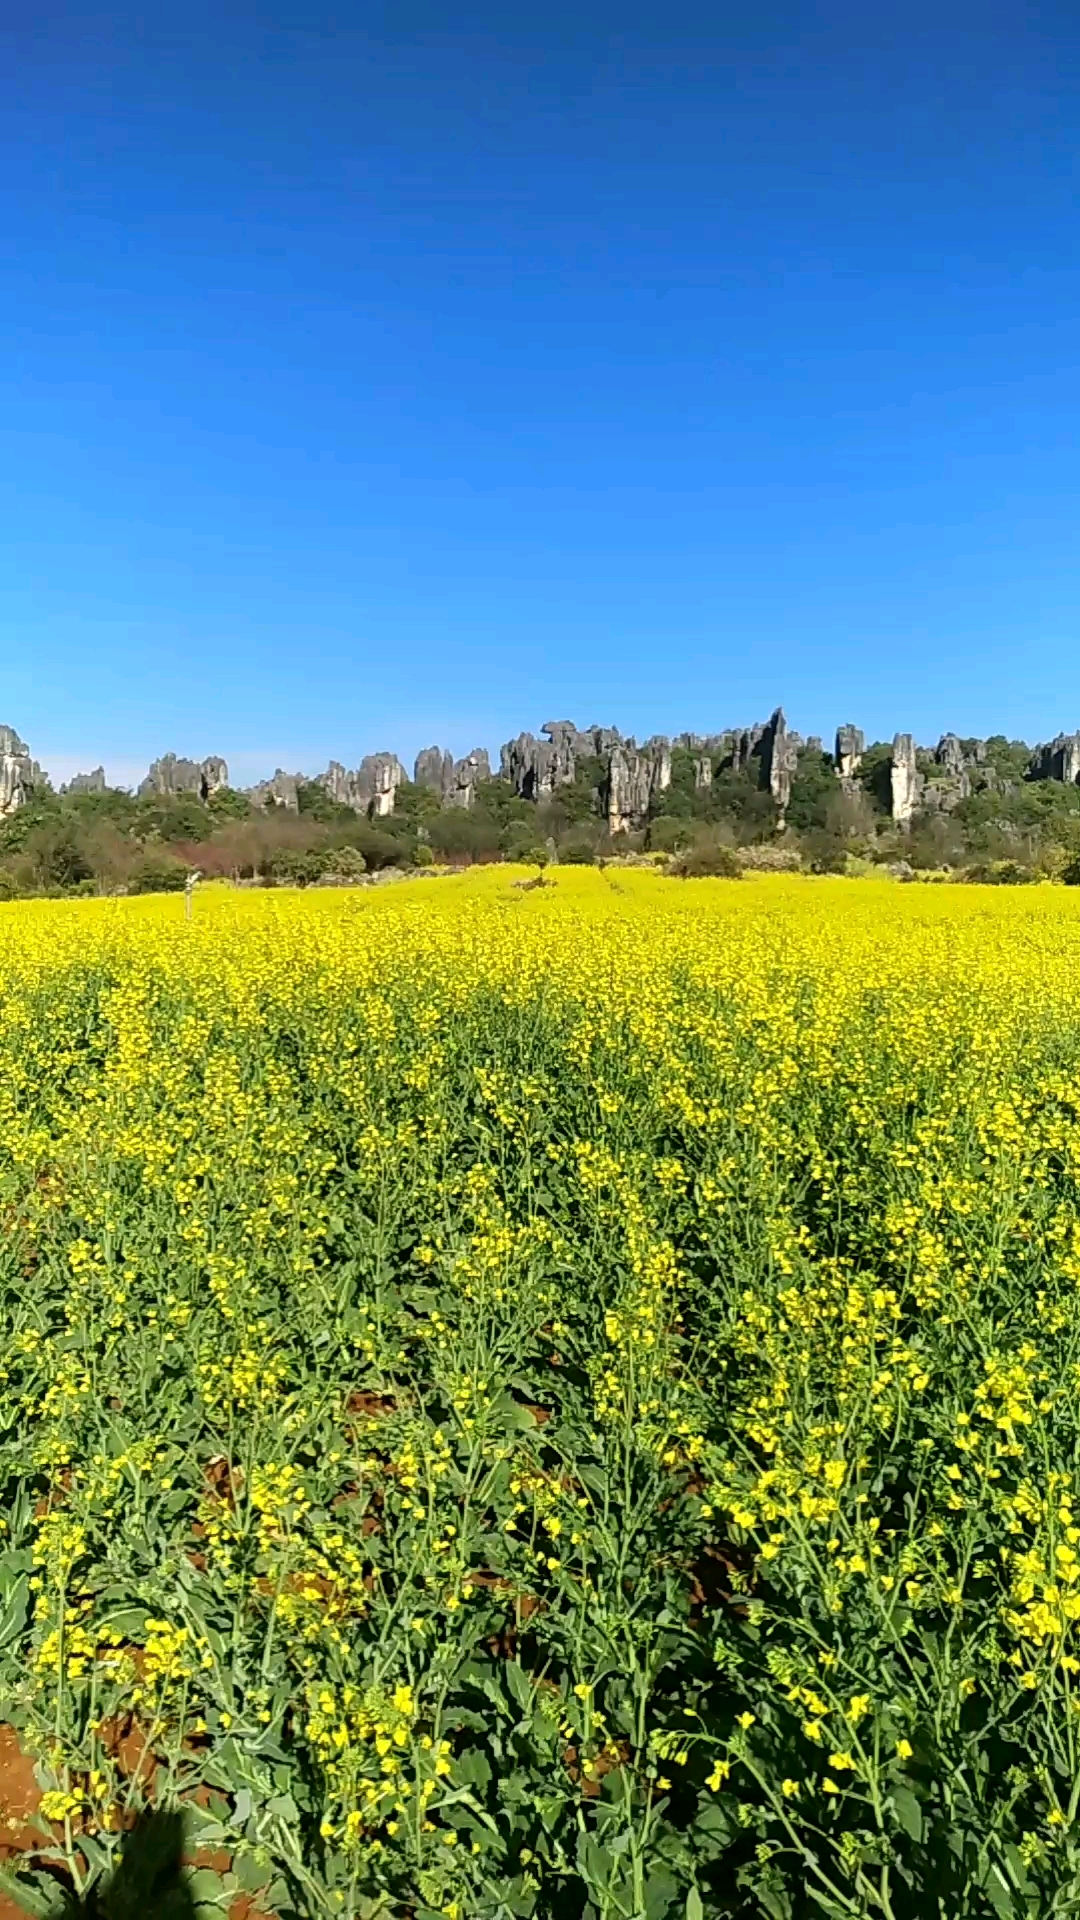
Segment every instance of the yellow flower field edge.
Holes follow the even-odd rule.
[[[433,885],[350,893],[205,893],[189,924],[173,898],[0,907],[0,1280],[3,1286],[0,1715],[38,1760],[41,1842],[11,1854],[6,1879],[37,1912],[109,1875],[136,1810],[148,1801],[187,1808],[197,1911],[271,1914],[625,1920],[744,1915],[1027,1916],[1074,1913],[1080,1900],[1080,898],[1058,890],[936,890],[775,877],[672,885],[650,871],[565,871],[537,890],[494,868]]]

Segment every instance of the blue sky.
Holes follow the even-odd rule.
[[[461,752],[557,716],[643,733],[749,722],[782,701],[794,726],[827,734],[845,718],[876,734],[1002,731],[1034,739],[1080,723],[1080,200],[1080,24],[1073,4],[837,4],[496,6],[159,4],[135,11],[14,1],[0,23],[6,111],[0,125],[0,710],[59,776],[99,760],[127,780],[161,750],[226,753],[237,778],[440,741]]]

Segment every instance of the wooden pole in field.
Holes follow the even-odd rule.
[[[201,877],[200,870],[191,870],[186,878],[184,887],[185,903],[185,920],[190,921],[192,917],[194,889]]]

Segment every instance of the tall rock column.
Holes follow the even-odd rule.
[[[911,734],[898,734],[894,738],[892,750],[891,777],[892,817],[897,824],[909,825],[919,803],[922,781],[917,768],[915,743]]]
[[[0,726],[0,818],[12,814],[29,799],[35,781],[40,777],[40,770],[32,759],[29,749],[14,730],[7,726]]]
[[[834,757],[837,773],[845,784],[852,780],[861,764],[865,746],[864,732],[849,722],[838,727],[836,732]]]
[[[415,761],[413,778],[416,785],[428,788],[438,793],[441,799],[445,799],[451,787],[453,778],[453,757],[449,750],[433,746],[419,751]]]
[[[779,825],[783,826],[790,797],[792,779],[797,767],[799,736],[789,731],[782,708],[778,708],[773,714],[761,737],[760,750],[762,771],[761,784],[767,787],[778,809]]]
[[[632,739],[615,744],[608,752],[604,800],[609,832],[614,836],[643,827],[648,820],[652,801],[671,784],[671,747],[667,737],[656,736],[639,749]]]
[[[477,786],[491,778],[490,762],[487,749],[477,748],[454,764],[452,772],[452,783],[447,797],[449,804],[469,808],[473,805]]]
[[[607,773],[606,810],[609,833],[613,836],[629,831],[633,823],[635,770],[631,763],[637,760],[636,753],[631,755],[621,744],[611,749]]]
[[[357,774],[356,785],[362,808],[373,818],[388,817],[393,813],[397,788],[405,778],[405,769],[396,755],[389,752],[382,752],[362,758]]]

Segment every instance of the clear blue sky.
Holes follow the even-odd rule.
[[[0,22],[5,111],[0,121],[0,711],[59,773],[100,759],[127,778],[159,750],[226,752],[238,776],[444,741],[459,752],[557,716],[662,731],[754,720],[780,701],[805,733],[851,718],[871,734],[1005,731],[1034,739],[1080,723],[1080,22],[1075,3],[749,4],[430,5],[214,4],[72,7],[13,0]]]

